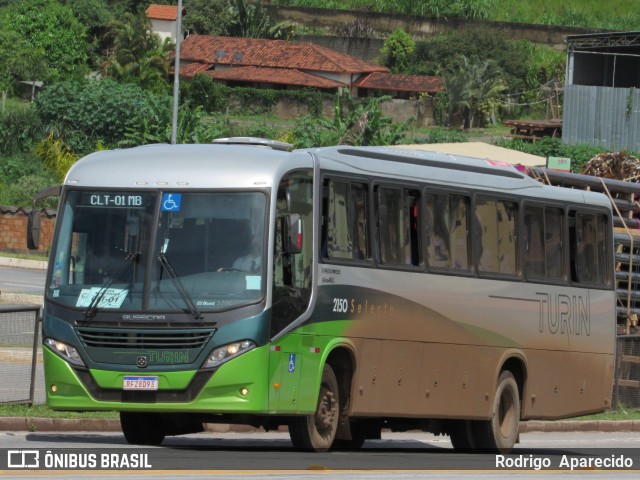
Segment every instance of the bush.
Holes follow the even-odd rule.
[[[550,156],[571,158],[571,170],[575,173],[579,173],[587,162],[596,155],[600,153],[610,151],[601,147],[583,144],[579,145],[569,145],[563,144],[561,139],[552,137],[546,137],[541,140],[534,142],[527,142],[520,139],[507,139],[499,141],[495,144],[499,146],[528,153],[546,158]]]
[[[33,198],[37,193],[46,188],[57,183],[54,177],[40,174],[42,175],[27,175],[20,178],[15,182],[5,185],[0,184],[0,204],[9,206],[22,207],[31,207]],[[45,200],[42,204],[45,208],[56,208],[57,204],[57,198],[50,198]]]
[[[26,152],[30,150],[36,142],[40,140],[43,134],[42,125],[34,109],[30,108],[9,111],[5,114],[0,116],[0,152],[6,155],[11,155],[20,152]]]
[[[198,106],[202,106],[207,113],[221,113],[229,109],[229,113],[246,115],[257,114],[266,114],[272,112],[278,101],[284,99],[306,105],[310,114],[316,116],[321,115],[323,100],[327,98],[333,98],[332,94],[325,93],[307,89],[289,90],[280,90],[243,87],[229,87],[216,82],[206,75],[198,74],[191,81],[181,83],[180,97],[182,101]]]
[[[64,132],[62,138],[78,155],[92,152],[97,142],[101,141],[108,146],[114,146],[125,137],[127,129],[137,124],[140,117],[144,117],[147,113],[145,101],[146,93],[141,88],[131,84],[121,84],[109,79],[98,81],[69,81],[58,83],[44,89],[35,102],[37,112],[42,122],[50,127],[55,126],[59,132]]]
[[[9,185],[17,182],[22,176],[31,175],[43,175],[48,177],[51,174],[46,169],[41,160],[29,153],[24,153],[20,152],[7,156],[0,156],[0,177],[4,183]]]

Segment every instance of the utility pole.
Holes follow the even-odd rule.
[[[182,0],[178,0],[178,7],[176,27],[176,45],[174,65],[174,79],[173,102],[172,132],[171,139],[171,144],[175,144],[177,139],[178,110],[179,96],[179,80],[180,58],[180,48],[182,32],[181,26],[182,20]]]

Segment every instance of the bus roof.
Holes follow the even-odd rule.
[[[427,182],[431,184],[491,191],[596,205],[609,206],[610,202],[603,194],[544,185],[507,163],[437,152],[387,147],[364,147],[338,146],[296,150],[289,152],[256,145],[218,143],[212,144],[167,145],[161,144],[96,152],[81,159],[70,168],[64,185],[81,187],[134,189],[155,188],[171,189],[198,188],[270,188],[288,171],[314,166],[310,153],[317,158],[321,169],[368,178],[381,176],[392,182]]]
[[[273,187],[274,179],[279,178],[280,174],[292,168],[311,168],[312,162],[309,154],[288,152],[252,145],[202,144],[184,144],[176,145],[157,144],[131,148],[96,152],[82,158],[71,167],[65,179],[65,185],[82,187],[127,188],[257,188]]]
[[[465,156],[428,151],[405,149],[394,147],[365,147],[336,146],[319,148],[308,150],[319,158],[321,168],[327,170],[342,171],[353,175],[372,176],[378,175],[404,182],[409,181],[427,181],[431,184],[491,191],[578,203],[586,203],[610,207],[610,201],[601,193],[545,185],[507,163]]]

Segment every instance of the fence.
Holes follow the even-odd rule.
[[[41,307],[37,305],[0,305],[0,377],[2,381],[0,385],[0,403],[23,403],[34,404],[36,399],[36,379],[38,367],[42,364],[39,355],[39,333],[41,314]]]

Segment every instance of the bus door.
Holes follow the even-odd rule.
[[[270,391],[269,406],[271,411],[288,412],[300,411],[300,391],[315,390],[315,379],[313,362],[309,365],[312,358],[320,356],[313,353],[314,325],[311,321],[303,322],[299,319],[307,310],[311,294],[313,239],[313,205],[312,170],[292,173],[284,177],[277,191],[274,239],[272,300],[271,313],[271,338],[276,337],[271,347],[270,358]]]

